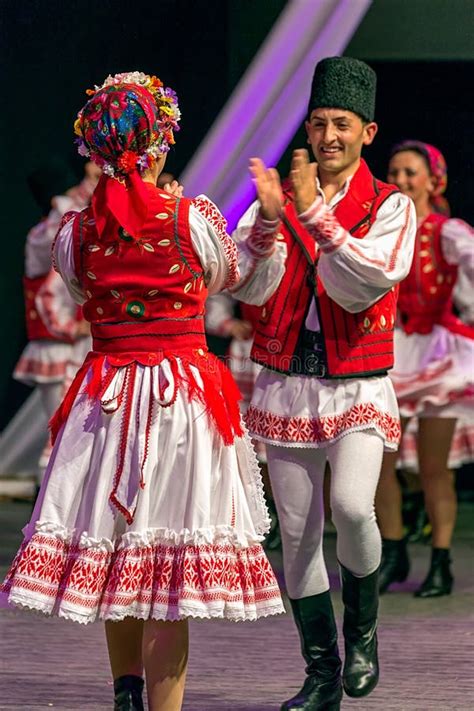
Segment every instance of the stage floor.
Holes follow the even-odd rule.
[[[453,554],[455,581],[454,593],[449,597],[431,600],[414,599],[412,593],[426,572],[430,549],[420,544],[411,545],[412,570],[408,581],[381,598],[380,632],[381,678],[378,688],[368,697],[360,700],[344,699],[341,709],[389,711],[468,711],[474,708],[474,675],[472,669],[474,654],[474,504],[463,503],[460,510]],[[102,625],[98,624],[83,627],[69,622],[23,613],[0,611],[0,709],[31,711],[52,708],[62,711],[109,711],[112,707],[112,689]],[[189,673],[183,711],[277,711],[281,702],[296,691],[303,679],[303,663],[299,655],[297,636],[291,618],[288,614],[254,623],[191,622],[191,643]],[[3,501],[0,505],[0,571],[3,575],[21,540],[20,530],[29,516],[29,504]],[[339,586],[335,561],[335,536],[327,534],[326,553],[332,579],[337,616],[341,617]],[[271,559],[281,581],[281,556],[272,553]]]

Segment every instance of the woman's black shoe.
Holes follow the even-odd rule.
[[[383,539],[382,544],[382,560],[379,573],[379,593],[383,594],[393,582],[403,582],[407,579],[410,567],[410,562],[408,556],[406,539],[396,540]]]
[[[144,680],[140,677],[135,675],[125,675],[114,680],[114,711],[144,711],[144,708],[142,696],[144,684]]]
[[[422,492],[414,492],[405,494],[404,499],[403,509],[402,509],[404,525],[406,529],[406,540],[410,543],[421,542],[425,543],[431,538],[431,526],[424,505],[424,497]]]
[[[281,706],[281,711],[339,711],[342,695],[342,687],[340,674],[342,665],[337,646],[337,632],[330,595],[328,591],[323,593],[296,600],[290,600],[296,625],[300,636],[302,654],[307,664],[306,671],[307,677],[302,688],[296,695]]]
[[[345,659],[343,671],[343,686],[347,695],[351,697],[362,697],[368,695],[377,685],[379,677],[379,670],[377,650],[378,576],[379,570],[365,577],[357,577],[341,565],[342,591],[342,597],[344,605],[344,613],[343,630],[345,642]]]
[[[450,565],[451,562],[449,549],[433,548],[432,553],[430,569],[426,578],[418,590],[415,591],[414,596],[420,598],[428,598],[442,596],[451,594],[454,579],[451,572]]]

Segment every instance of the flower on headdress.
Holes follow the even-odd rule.
[[[115,177],[115,173],[114,169],[111,165],[107,163],[103,163],[101,166],[104,174],[108,175],[110,177]],[[91,155],[91,159],[95,157]]]
[[[150,80],[149,85],[149,89],[152,93],[158,89],[163,87],[163,84],[159,78],[153,75],[149,78]]]
[[[79,114],[74,123],[74,133],[78,136],[82,136],[81,125],[81,117]]]
[[[138,158],[137,162],[137,166],[143,171],[152,167],[152,158],[150,154],[146,153],[144,154]]]
[[[163,105],[161,105],[159,111],[161,112],[159,113],[164,113],[169,116],[173,116],[174,114],[173,108],[169,106]]]
[[[90,156],[90,152],[89,150],[82,139],[77,140],[78,146],[78,152],[81,156],[85,157],[89,157]]]
[[[126,174],[130,173],[136,168],[139,155],[135,151],[129,150],[125,150],[117,160],[117,166],[120,171]]]

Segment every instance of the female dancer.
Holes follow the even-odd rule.
[[[66,163],[54,157],[29,176],[28,181],[32,192],[43,212],[42,220],[28,232],[25,249],[25,274],[23,279],[25,302],[26,327],[28,342],[14,370],[13,377],[19,381],[37,388],[40,394],[42,407],[48,420],[61,402],[71,365],[76,359],[76,353],[82,353],[81,364],[89,345],[89,324],[82,319],[80,310],[68,292],[64,283],[52,267],[51,256],[52,243],[65,213],[72,210],[80,211],[88,205],[99,178],[100,169],[90,161],[86,164],[84,178],[79,185],[72,187],[74,179]],[[50,440],[44,433],[48,441],[41,455],[36,472],[37,491],[42,481],[51,451]]]
[[[238,412],[238,391],[229,372],[206,350],[203,315],[206,296],[238,281],[236,247],[226,233],[225,219],[207,198],[185,199],[176,183],[171,194],[155,187],[180,117],[175,93],[155,77],[136,72],[113,76],[92,91],[76,122],[80,152],[99,164],[104,172],[87,210],[66,215],[55,244],[54,256],[57,268],[91,324],[93,346],[51,424],[55,445],[32,520],[25,530],[25,540],[2,586],[9,603],[84,623],[104,619],[115,690],[115,709],[142,709],[143,666],[146,674],[149,708],[155,711],[175,711],[181,708],[186,673],[189,617],[249,620],[283,611],[278,585],[260,544],[269,524],[256,458]]]
[[[419,467],[426,508],[432,527],[432,551],[431,564],[427,577],[414,595],[422,598],[450,594],[454,579],[450,567],[450,547],[456,516],[456,496],[452,474],[446,465],[457,416],[472,413],[474,391],[472,367],[474,352],[474,330],[454,317],[452,309],[452,294],[459,270],[474,281],[473,230],[461,220],[447,218],[447,203],[442,196],[447,184],[446,164],[440,151],[431,145],[417,141],[406,141],[393,148],[387,179],[414,200],[418,221],[418,227],[414,258],[410,274],[401,284],[398,304],[400,321],[395,340],[395,367],[391,374],[399,403],[403,429],[412,415],[419,417],[418,446]],[[409,571],[409,561],[402,528],[401,505],[401,489],[395,473],[396,453],[385,453],[376,501],[377,515],[383,538],[383,559],[380,576],[380,588],[383,593],[392,582],[405,580]]]

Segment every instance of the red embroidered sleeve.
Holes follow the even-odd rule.
[[[212,227],[222,246],[227,266],[227,272],[223,289],[231,287],[238,282],[240,275],[238,265],[238,256],[237,247],[235,243],[227,233],[227,221],[214,204],[208,199],[204,197],[197,197],[192,202],[193,205]]]
[[[305,228],[313,237],[318,244],[321,250],[326,253],[331,253],[339,249],[347,241],[347,232],[341,225],[337,219],[326,206],[321,198],[317,198],[311,207],[302,214],[298,216],[301,223]]]
[[[280,220],[271,221],[263,219],[258,212],[256,220],[246,241],[246,247],[251,255],[257,259],[265,258],[271,255],[275,249],[275,236],[278,231]]]
[[[79,213],[76,211],[67,211],[63,216],[56,234],[53,240],[51,248],[52,260],[52,265],[54,270],[59,273],[55,259],[55,248],[57,239],[64,226],[76,217]]]

